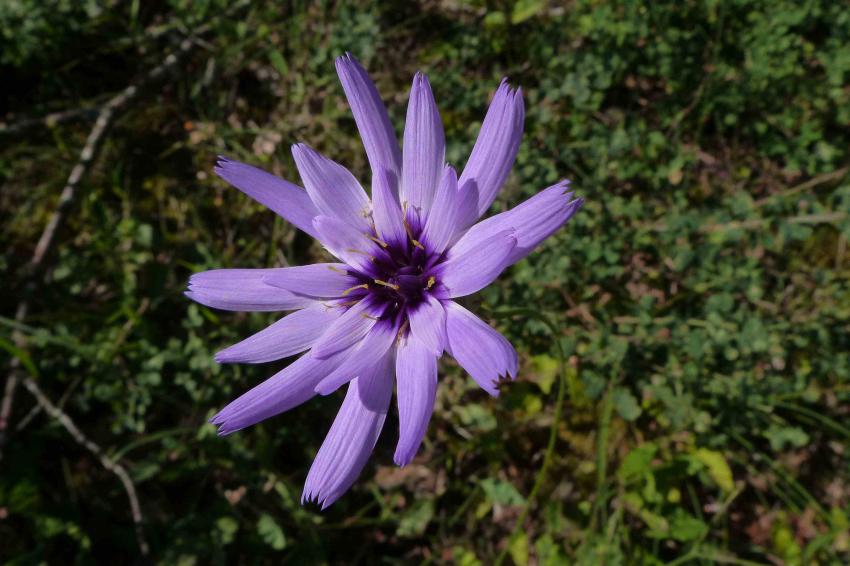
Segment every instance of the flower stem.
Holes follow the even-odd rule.
[[[496,558],[495,565],[500,566],[504,560],[514,540],[518,535],[538,494],[544,483],[548,472],[551,466],[558,434],[558,430],[563,411],[563,406],[567,391],[566,360],[561,342],[558,338],[558,328],[547,316],[532,309],[524,308],[513,308],[504,310],[492,311],[492,315],[498,318],[508,317],[517,315],[537,319],[547,327],[555,347],[558,358],[558,388],[555,401],[552,423],[550,429],[547,445],[542,464],[536,475],[534,484],[529,494],[525,505],[508,539],[508,543]]]

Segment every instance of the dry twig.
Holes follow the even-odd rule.
[[[149,546],[145,538],[142,526],[143,519],[138,497],[133,483],[126,469],[119,463],[110,459],[99,446],[85,436],[68,415],[50,401],[31,376],[25,376],[22,381],[23,385],[33,396],[45,412],[60,422],[77,443],[83,446],[99,459],[104,468],[118,476],[128,496],[133,521],[140,552],[143,556],[147,556],[149,552]]]
[[[37,272],[43,267],[45,257],[53,244],[57,233],[67,211],[73,202],[80,183],[88,172],[101,146],[106,134],[114,121],[145,88],[158,81],[175,68],[178,63],[195,45],[195,38],[189,37],[181,41],[176,51],[170,54],[138,82],[125,88],[101,107],[76,164],[73,168],[60,195],[57,205],[39,239],[32,257],[24,269],[24,275],[29,279],[24,298],[19,302],[15,317],[16,322],[24,322],[29,310],[28,295],[34,290]],[[131,513],[141,554],[145,557],[150,550],[142,528],[143,517],[133,483],[123,466],[107,458],[100,447],[87,438],[66,414],[47,398],[31,376],[22,376],[19,358],[13,357],[10,363],[10,369],[4,388],[4,395],[0,408],[0,451],[5,443],[16,387],[21,380],[45,412],[57,419],[77,442],[97,456],[105,468],[119,476],[130,501]],[[24,336],[18,331],[12,334],[15,346],[22,349],[26,346]]]
[[[71,172],[61,193],[56,207],[42,233],[37,244],[33,255],[24,269],[24,276],[29,279],[23,299],[19,302],[15,317],[15,322],[24,322],[29,310],[28,295],[33,291],[37,272],[42,268],[46,254],[52,246],[58,230],[68,209],[73,202],[80,182],[88,172],[107,132],[116,118],[139,94],[146,87],[162,78],[177,65],[180,59],[192,49],[195,41],[191,38],[186,38],[180,44],[177,50],[169,55],[140,81],[124,89],[102,106],[76,163]],[[5,384],[3,401],[0,405],[0,458],[1,458],[16,388],[20,377],[20,360],[15,356],[10,363],[10,371]],[[22,348],[26,345],[23,335],[17,332],[12,336],[16,347]]]
[[[136,83],[130,85],[111,98],[96,110],[97,116],[93,126],[59,197],[58,203],[42,233],[31,258],[22,271],[22,275],[28,282],[16,310],[15,321],[21,323],[25,320],[29,311],[29,297],[35,289],[38,276],[69,208],[73,203],[79,186],[95,159],[108,131],[114,122],[143,91],[163,78],[176,67],[180,60],[199,44],[200,36],[212,29],[211,22],[197,28],[179,43],[178,47]],[[16,388],[19,382],[31,393],[42,410],[59,421],[75,440],[97,457],[106,469],[118,476],[128,496],[140,553],[145,556],[149,555],[149,546],[144,535],[142,513],[135,487],[125,468],[119,463],[109,458],[99,446],[86,437],[69,416],[50,400],[39,387],[33,376],[23,375],[20,357],[14,356],[11,360],[0,409],[0,460],[6,437]],[[13,134],[19,128],[23,130],[38,124],[50,125],[56,122],[72,119],[93,110],[85,109],[81,111],[70,111],[51,115],[41,120],[34,120],[12,126]],[[228,17],[250,5],[249,0],[244,0],[235,4],[218,17]],[[25,336],[16,330],[12,336],[15,347],[25,349]]]

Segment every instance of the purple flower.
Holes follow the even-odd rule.
[[[509,211],[478,221],[491,205],[514,163],[522,132],[525,111],[520,91],[503,81],[495,93],[466,167],[458,179],[455,169],[445,164],[444,131],[427,77],[417,73],[411,89],[402,152],[376,87],[356,59],[348,54],[337,59],[336,67],[365,147],[373,175],[371,200],[350,171],[304,144],[293,145],[292,152],[306,190],[246,164],[221,157],[214,171],[222,178],[320,241],[340,262],[286,268],[213,270],[192,275],[186,295],[206,306],[232,311],[295,311],[260,332],[216,354],[217,362],[262,363],[307,351],[298,360],[229,404],[211,420],[223,436],[300,405],[317,394],[327,395],[347,384],[345,399],[309,472],[301,499],[329,506],[352,485],[374,449],[388,411],[395,382],[400,428],[394,462],[403,467],[413,459],[426,431],[434,406],[437,384],[437,360],[446,350],[489,395],[498,396],[498,380],[517,376],[517,352],[502,335],[453,300],[479,291],[566,223],[583,204],[562,180]]]

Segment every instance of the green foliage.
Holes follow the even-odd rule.
[[[837,564],[850,562],[850,425],[850,175],[850,10],[832,1],[547,2],[252,2],[230,15],[231,2],[41,2],[14,0],[0,4],[1,121],[12,124],[51,112],[95,107],[165,59],[188,29],[205,26],[203,38],[174,75],[140,96],[114,126],[79,193],[33,292],[25,265],[92,125],[86,116],[0,136],[0,206],[2,224],[0,352],[17,361],[105,452],[125,465],[138,489],[154,562],[163,564],[260,563],[655,564],[745,563]],[[497,400],[489,398],[451,362],[444,363],[436,410],[419,457],[404,469],[391,465],[397,422],[392,414],[370,464],[349,494],[324,513],[299,504],[300,488],[340,399],[322,398],[224,439],[206,421],[220,406],[283,366],[218,366],[211,354],[274,321],[274,315],[217,312],[192,304],[180,294],[190,273],[206,269],[307,263],[322,257],[320,247],[211,174],[214,157],[221,152],[296,180],[287,144],[305,140],[369,182],[368,165],[332,65],[344,50],[354,52],[371,70],[400,134],[410,80],[418,68],[429,74],[446,128],[448,162],[464,165],[489,98],[502,75],[523,86],[527,114],[525,135],[515,168],[493,210],[504,210],[565,176],[588,202],[570,224],[469,303],[517,345],[523,369]],[[118,480],[50,418],[37,412],[27,391],[18,388],[0,470],[0,561],[16,564],[132,561],[138,553],[125,493]],[[20,297],[30,299],[29,316],[20,324],[13,317]],[[553,418],[560,393],[566,397],[560,422]],[[14,331],[26,337],[26,347],[15,347]]]

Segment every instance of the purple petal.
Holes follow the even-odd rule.
[[[348,274],[349,265],[341,263],[320,263],[316,264],[276,269],[274,273],[265,278],[265,283],[271,286],[291,292],[312,297],[330,298],[339,297],[357,283],[357,279]]]
[[[353,483],[364,467],[377,441],[384,423],[392,394],[394,357],[387,353],[372,370],[351,382],[342,405],[309,471],[302,495],[302,502],[316,501],[325,509],[343,494]]]
[[[409,336],[397,347],[396,366],[397,400],[399,415],[399,439],[394,458],[395,463],[401,467],[410,463],[418,450],[427,429],[434,407],[437,385],[437,358],[413,336]]]
[[[459,180],[459,186],[464,187],[466,182],[472,178],[476,181],[479,193],[477,215],[466,220],[465,225],[470,225],[489,208],[505,181],[513,165],[522,135],[524,119],[524,107],[521,89],[513,90],[504,79],[496,92],[487,112],[469,159]]]
[[[372,193],[373,203],[373,216],[377,233],[385,242],[397,245],[405,243],[407,237],[404,225],[403,213],[398,201],[396,186],[397,183],[392,173],[383,168],[374,175]]]
[[[363,230],[368,230],[370,226],[367,219],[370,212],[370,202],[364,190],[354,176],[343,166],[320,154],[305,144],[294,144],[292,148],[292,153],[307,192],[320,214],[337,218]]]
[[[244,311],[278,311],[293,310],[313,305],[316,301],[308,297],[296,295],[287,291],[267,285],[263,279],[277,272],[282,268],[273,268],[269,269],[217,269],[193,274],[190,278],[186,295],[193,300],[206,306],[223,310]]]
[[[297,360],[270,378],[250,390],[223,408],[210,422],[219,426],[219,435],[226,435],[288,410],[305,402],[314,396],[314,387],[320,380],[344,361],[347,353],[342,353],[327,359],[320,360],[307,353]]]
[[[445,158],[445,141],[443,128],[435,101],[427,77],[418,72],[414,77],[410,94],[404,133],[402,181],[400,192],[402,202],[407,202],[419,215],[423,222],[433,200]]]
[[[312,219],[319,213],[306,191],[294,184],[252,166],[219,156],[214,171],[218,175],[232,185],[247,195],[270,209],[300,229],[312,236],[317,237],[312,224]]]
[[[370,272],[375,258],[384,253],[378,245],[368,238],[365,233],[347,223],[335,218],[327,216],[318,216],[314,221],[314,226],[319,235],[319,240],[331,254],[344,261],[350,266],[360,271]]]
[[[220,363],[261,363],[281,359],[301,352],[310,348],[332,322],[342,315],[343,310],[319,304],[290,314],[279,320],[270,326],[244,340],[217,353],[214,358]]]
[[[451,167],[446,166],[434,201],[422,234],[422,242],[431,253],[438,254],[442,253],[457,232],[462,228],[460,220],[467,217],[474,212],[477,205],[477,193],[473,182],[469,183],[470,187],[462,191],[458,191],[456,171]]]
[[[349,52],[336,59],[336,69],[350,106],[368,157],[372,171],[377,173],[383,166],[400,178],[402,160],[397,138],[384,105],[376,88],[363,67]]]
[[[491,283],[508,265],[507,260],[516,245],[516,238],[511,230],[504,230],[485,239],[472,242],[466,235],[448,250],[445,263],[438,266],[438,279],[447,290],[449,297],[460,297],[474,293]]]
[[[447,333],[448,341],[447,350],[484,390],[496,397],[499,393],[497,386],[498,380],[506,375],[515,378],[518,364],[517,353],[509,342],[499,333],[469,311],[452,301],[443,301],[447,316]]]
[[[326,331],[313,346],[312,355],[318,358],[326,358],[338,352],[349,348],[364,338],[375,325],[378,317],[383,313],[383,307],[376,307],[369,298],[365,298],[351,307],[340,317],[329,326]]]
[[[426,295],[425,300],[412,310],[408,310],[408,318],[412,335],[435,355],[440,356],[444,350],[446,341],[445,318],[445,311],[441,303],[431,295]]]
[[[333,392],[346,383],[370,370],[375,364],[376,360],[382,359],[396,340],[398,329],[394,324],[381,323],[375,325],[357,347],[352,350],[345,363],[339,367],[320,382],[315,388],[316,392],[322,395],[327,395]]]
[[[471,227],[464,236],[470,243],[486,241],[504,230],[514,230],[518,243],[507,258],[508,265],[515,263],[530,253],[534,248],[560,228],[580,209],[584,202],[581,198],[573,198],[573,193],[568,191],[570,181],[561,181],[534,196],[512,209],[484,220]]]

